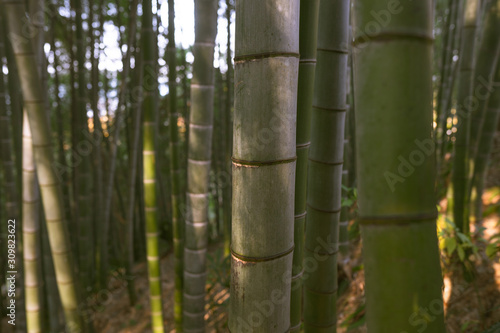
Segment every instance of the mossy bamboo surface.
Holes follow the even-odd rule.
[[[462,31],[462,48],[460,52],[460,67],[457,92],[457,130],[454,150],[452,176],[453,196],[453,217],[455,225],[462,231],[468,231],[467,221],[466,198],[468,179],[468,170],[467,152],[470,133],[470,109],[473,96],[473,87],[475,48],[480,6],[478,0],[467,0],[465,5],[464,18],[464,25]]]
[[[187,169],[187,191],[186,200],[187,212],[185,216],[184,273],[183,320],[184,332],[205,332],[205,293],[206,271],[206,258],[208,238],[208,218],[209,176],[211,161],[211,152],[213,125],[214,77],[213,63],[215,40],[217,29],[217,0],[195,0],[195,42],[193,48],[194,61],[193,66],[193,77],[191,81],[191,106],[189,126],[188,160]]]
[[[359,216],[363,243],[366,295],[366,322],[369,333],[387,333],[414,332],[425,325],[425,333],[445,333],[441,289],[442,283],[436,227],[434,142],[431,138],[432,126],[432,54],[433,32],[432,1],[426,0],[400,3],[383,0],[360,0],[353,4],[354,38],[353,46],[354,74],[354,94],[356,109],[356,143]],[[389,18],[383,26],[374,21],[372,12]],[[426,308],[430,317],[423,313]]]
[[[306,236],[304,265],[308,270],[304,279],[304,332],[336,332],[337,261],[339,224],[341,205],[341,191],[345,120],[347,108],[346,101],[349,28],[349,1],[344,0],[333,2],[322,1],[320,5],[318,40],[318,60],[316,72],[314,97],[312,111],[312,126],[311,147],[309,155]]]
[[[142,71],[143,79],[143,99],[142,103],[143,121],[142,125],[143,135],[143,177],[146,224],[145,232],[147,245],[146,250],[148,267],[149,295],[151,311],[152,329],[154,333],[164,333],[163,318],[163,311],[161,293],[160,258],[159,253],[159,226],[157,213],[156,182],[157,178],[156,173],[156,162],[155,155],[157,131],[157,124],[158,110],[155,98],[157,94],[157,78],[155,65],[157,61],[156,48],[156,38],[153,29],[153,22],[152,5],[151,1],[144,1],[143,8],[141,42],[143,57]]]
[[[230,305],[229,310],[229,331],[234,332],[288,332],[290,328],[290,299],[293,251],[295,174],[296,160],[296,118],[299,54],[299,18],[300,6],[297,0],[258,1],[250,0],[236,0],[235,72],[235,100],[232,169],[233,181]]]
[[[24,1],[14,0],[4,2],[4,6],[8,19],[9,35],[12,42],[19,74],[26,109],[33,138],[33,145],[37,176],[39,181],[52,254],[55,268],[59,291],[65,315],[67,332],[82,332],[82,324],[78,308],[78,301],[76,283],[74,275],[72,255],[70,250],[67,226],[64,217],[64,211],[62,193],[58,178],[53,168],[54,161],[48,122],[44,108],[42,87],[37,68],[36,61],[31,40],[22,33],[23,29],[22,21],[26,14]]]
[[[297,104],[296,151],[297,156],[295,180],[294,225],[294,248],[292,272],[291,297],[291,311],[290,315],[291,327],[290,332],[299,332],[302,324],[303,267],[304,253],[306,211],[307,176],[307,170],[311,136],[311,114],[314,86],[314,80],[316,65],[318,21],[319,11],[319,0],[303,0],[300,4],[299,43],[299,51],[300,55],[299,64]]]

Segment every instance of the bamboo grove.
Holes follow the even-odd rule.
[[[371,333],[458,332],[455,322],[462,323],[460,332],[495,332],[500,324],[498,279],[489,285],[479,281],[485,265],[493,277],[500,254],[500,167],[500,0],[131,0],[0,0],[0,289],[0,333],[180,332],[291,333],[357,332],[359,326]],[[480,309],[467,316],[458,315],[456,275],[472,290],[487,289],[493,301],[481,300]]]

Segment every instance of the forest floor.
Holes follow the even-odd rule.
[[[493,258],[488,258],[485,253],[485,243],[476,239],[478,254],[470,256],[475,278],[469,283],[464,276],[461,262],[456,258],[450,260],[442,253],[442,267],[444,275],[444,287],[443,291],[446,323],[448,333],[474,333],[481,332],[496,323],[500,322],[500,254]],[[111,284],[109,298],[95,310],[94,324],[97,332],[116,333],[150,333],[148,293],[145,264],[137,265],[134,272],[138,301],[134,307],[129,306],[127,291],[123,280],[115,279]],[[364,323],[364,273],[362,268],[361,245],[359,241],[352,244],[350,255],[340,258],[339,288],[342,292],[338,300],[338,332],[367,333]],[[209,264],[207,306],[207,332],[224,332],[227,324],[227,308],[229,295],[227,280],[223,280],[223,276],[228,273],[228,264],[222,261],[222,251],[220,245],[214,245],[209,252]],[[172,277],[173,267],[173,255],[169,254],[162,259],[163,292],[166,332],[175,332],[173,324],[173,297],[174,285]],[[488,240],[496,234],[500,233],[500,223],[497,209],[484,219],[484,239]],[[483,197],[485,208],[491,211],[493,207],[500,208],[500,191],[497,187],[486,192]]]

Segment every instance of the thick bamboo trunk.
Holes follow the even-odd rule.
[[[231,332],[288,332],[290,328],[290,300],[293,251],[295,174],[296,158],[296,117],[299,53],[299,0],[260,1],[248,0],[236,0],[235,96],[233,164],[233,184],[231,266],[231,293],[229,313],[229,328]]]
[[[471,107],[474,100],[473,92],[474,62],[475,56],[474,52],[475,48],[480,6],[479,0],[466,0],[465,10],[464,25],[462,32],[462,38],[463,42],[460,54],[460,68],[457,95],[457,129],[454,151],[452,175],[453,197],[453,214],[454,222],[460,231],[464,231],[468,232],[468,227],[466,215],[469,212],[465,209],[468,178],[468,173],[467,150],[470,132],[470,121]]]
[[[433,34],[432,1],[428,0],[406,2],[400,4],[384,0],[361,0],[354,3],[354,39],[353,46],[354,68],[354,93],[356,109],[356,124],[358,203],[363,244],[366,291],[366,320],[369,333],[387,333],[414,332],[419,329],[429,333],[440,333],[445,332],[441,291],[442,284],[436,228],[434,143],[431,137],[432,127],[432,50]],[[373,20],[373,12],[380,18],[377,22]]]
[[[159,254],[159,226],[157,213],[156,182],[157,181],[155,151],[156,147],[158,108],[154,97],[158,94],[157,89],[156,62],[157,62],[156,45],[156,37],[153,30],[153,22],[152,5],[151,1],[144,1],[143,6],[141,41],[143,57],[142,73],[143,77],[143,99],[142,103],[143,115],[142,129],[143,133],[143,175],[146,227],[147,259],[148,265],[149,295],[151,310],[152,329],[154,333],[164,333],[163,320],[163,311],[161,293],[160,257]]]
[[[35,57],[30,39],[23,35],[23,19],[26,14],[25,6],[23,1],[5,1],[5,10],[7,14],[9,31],[13,46],[23,92],[24,99],[34,143],[34,154],[36,169],[41,191],[46,220],[59,290],[65,314],[68,332],[82,332],[82,325],[80,315],[78,311],[78,301],[76,283],[74,276],[72,255],[70,250],[67,226],[64,217],[64,211],[62,193],[58,178],[53,168],[54,161],[48,122],[45,111],[41,82],[38,73]]]
[[[195,0],[195,42],[193,48],[194,61],[193,66],[193,77],[191,81],[191,108],[189,126],[189,140],[187,174],[187,213],[185,217],[184,270],[184,293],[183,308],[184,332],[204,332],[205,298],[206,264],[206,257],[208,238],[208,209],[209,175],[211,160],[211,151],[213,120],[214,79],[213,59],[215,40],[217,29],[217,0]]]
[[[304,283],[304,332],[336,332],[337,258],[338,248],[339,223],[341,207],[341,192],[345,118],[347,107],[346,102],[349,25],[349,1],[344,0],[333,2],[323,1],[320,5],[318,44],[318,57],[312,113],[312,126],[311,149],[309,158],[306,236],[304,265],[307,271]],[[331,19],[334,12],[336,19]]]

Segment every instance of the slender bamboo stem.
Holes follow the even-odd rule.
[[[26,319],[28,333],[42,332],[41,311],[40,273],[39,260],[39,237],[40,223],[39,194],[38,183],[35,174],[35,166],[33,152],[33,143],[27,115],[25,114],[23,128],[23,221],[22,225],[23,231],[23,248],[24,264],[25,286],[26,301],[25,301],[27,321]]]
[[[169,72],[169,124],[170,146],[170,166],[172,190],[171,198],[172,202],[173,239],[175,263],[174,262],[175,278],[174,303],[174,314],[175,326],[177,331],[182,331],[183,313],[183,277],[184,265],[183,261],[184,241],[184,222],[182,218],[181,209],[183,206],[183,198],[181,190],[182,174],[180,156],[181,155],[182,143],[179,139],[178,120],[179,116],[177,106],[177,58],[175,40],[175,11],[174,0],[168,0],[169,13],[168,22],[168,34],[167,57]]]
[[[470,99],[473,98],[473,91],[474,63],[476,55],[474,53],[475,47],[480,6],[479,5],[479,0],[466,0],[464,16],[464,26],[462,32],[462,37],[463,41],[460,59],[460,67],[457,96],[457,130],[454,148],[454,156],[452,173],[453,195],[453,212],[454,222],[460,231],[468,230],[467,218],[466,202],[466,195],[468,179],[468,173],[467,150],[470,132],[470,113],[471,103]]]
[[[82,332],[82,324],[78,308],[77,286],[74,275],[72,255],[70,250],[67,225],[65,220],[61,187],[56,174],[52,167],[54,162],[48,123],[44,107],[42,88],[37,68],[31,40],[22,33],[23,29],[22,22],[26,12],[23,0],[4,1],[8,20],[9,34],[12,42],[19,73],[24,99],[34,143],[33,148],[37,174],[41,190],[43,204],[46,216],[46,220],[59,290],[69,332]]]
[[[213,61],[215,41],[217,29],[217,0],[195,0],[195,42],[193,48],[194,59],[193,68],[193,77],[191,83],[191,108],[189,126],[189,140],[187,172],[188,176],[187,187],[187,213],[185,217],[184,266],[184,284],[183,317],[184,332],[204,332],[205,300],[206,260],[208,237],[208,208],[209,176],[211,160],[211,151],[213,120],[214,77]]]
[[[156,163],[155,154],[156,146],[158,109],[154,99],[157,92],[157,79],[155,65],[157,58],[155,43],[156,39],[153,29],[152,5],[150,1],[144,1],[143,8],[141,41],[143,56],[142,70],[143,80],[143,99],[142,103],[143,115],[143,121],[142,125],[143,133],[143,178],[146,224],[146,231],[148,274],[149,284],[152,327],[153,332],[158,333],[164,333],[163,320],[163,310],[161,294],[161,281],[159,248],[158,244],[159,240],[159,229],[157,213],[156,180]]]
[[[311,141],[311,111],[313,102],[314,83],[316,64],[319,6],[320,0],[305,0],[300,2],[299,45],[300,56],[299,65],[297,101],[297,120],[296,149],[297,159],[295,179],[294,228],[294,241],[295,247],[293,257],[290,322],[291,320],[291,332],[299,332],[302,324],[302,286],[304,251],[305,223],[306,219],[306,203],[308,160]]]
[[[321,2],[320,7],[318,41],[318,59],[312,113],[312,125],[311,148],[309,155],[306,237],[304,266],[309,268],[304,284],[304,332],[335,332],[337,320],[336,313],[338,240],[341,205],[341,192],[345,120],[347,108],[346,100],[347,84],[347,71],[349,27],[349,1]],[[336,19],[332,20],[331,13],[336,13]],[[316,269],[311,270],[312,264],[307,263],[315,263]]]

